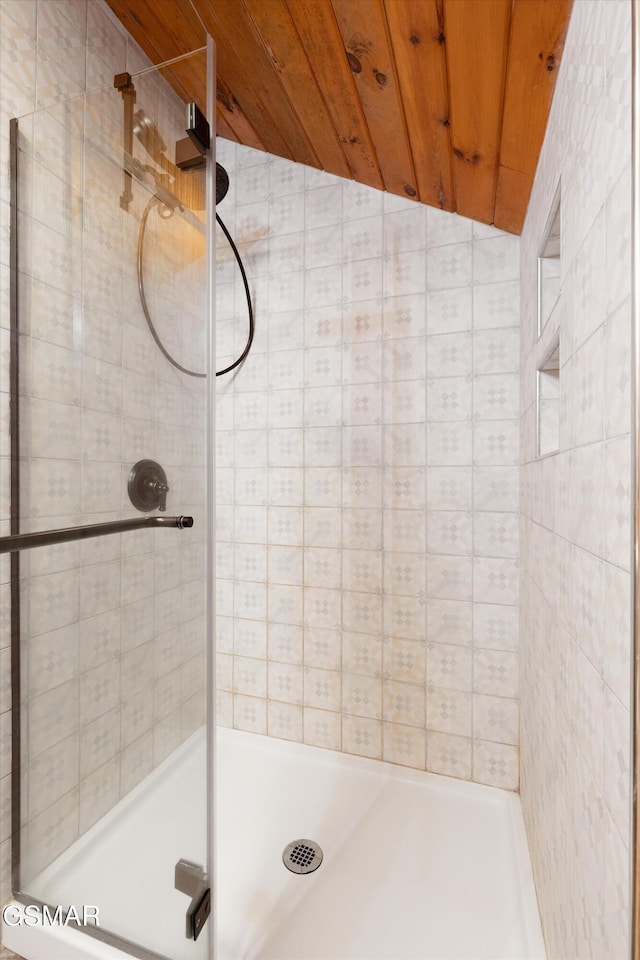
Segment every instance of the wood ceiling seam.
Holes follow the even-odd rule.
[[[292,5],[291,0],[284,0],[305,50],[315,49],[314,39],[324,42],[323,52],[327,61],[336,69],[336,78],[332,76],[319,58],[318,62],[322,72],[319,76],[314,59],[307,54],[317,84],[328,112],[332,118],[343,148],[352,179],[382,189],[384,185],[374,146],[351,71],[345,53],[340,32],[330,0],[305,0],[304,4]],[[336,89],[333,97],[329,94],[335,78],[344,85],[341,93]],[[311,24],[311,18],[315,18],[324,28],[314,30]],[[328,43],[324,33],[332,33]],[[343,133],[341,119],[345,119]],[[344,109],[338,110],[341,104],[345,105]],[[335,44],[330,45],[331,38]]]
[[[385,189],[393,194],[413,198],[417,196],[415,169],[409,143],[397,74],[384,9],[380,0],[331,0],[331,4],[351,70],[355,86],[372,142]]]
[[[449,54],[448,58],[450,85],[452,150],[458,213],[487,224],[492,222],[499,150],[500,118],[499,109],[503,94],[508,35],[512,0],[482,0],[481,4],[473,0],[444,0],[445,30]]]
[[[251,127],[250,131],[245,129],[243,134],[236,130],[229,118],[224,115],[223,111],[227,111],[227,107],[218,97],[218,81],[216,77],[216,116],[215,120],[216,134],[225,137],[235,142],[242,143],[244,136],[250,141],[250,145],[257,149],[266,150],[257,134]],[[209,32],[193,1],[187,0],[193,14],[198,21],[201,27],[205,40]],[[183,88],[183,99],[187,102],[194,98],[194,90]],[[155,51],[156,56],[150,58],[156,62],[161,62],[162,58],[159,53]],[[202,110],[206,112],[207,103],[198,103]],[[217,131],[220,125],[225,132]],[[113,6],[112,0],[106,1]],[[130,0],[124,0],[125,4]],[[246,125],[250,126],[247,120]]]
[[[205,35],[209,35],[206,25],[202,19],[197,8],[192,0],[188,0],[191,7],[195,16],[196,16],[200,23],[205,34]]]
[[[496,174],[494,180],[491,223],[495,226],[495,219],[499,177],[500,169],[500,162],[504,124],[504,111],[506,95],[506,83],[507,79],[511,46],[512,33],[514,21],[513,17],[516,0],[511,0],[509,19],[507,43],[506,55],[504,59],[504,64],[499,116],[498,150],[495,164]]]
[[[418,187],[417,164],[411,140],[408,121],[406,115],[399,74],[392,39],[390,27],[388,21],[384,0],[380,0],[383,16],[388,37],[389,47],[395,73],[398,90],[400,95],[399,99],[404,129],[413,172],[415,186],[417,191],[417,201],[421,202],[420,192]]]
[[[384,0],[384,4],[408,127],[420,199],[424,203],[450,211],[455,209],[451,160],[449,119],[450,109],[444,52],[445,38],[442,29],[441,10],[436,0],[421,0],[419,5],[406,0]]]
[[[215,5],[208,3],[220,33],[219,40],[229,54],[233,53],[248,81],[250,87],[265,106],[280,136],[285,143],[291,159],[296,158],[307,165],[316,167],[320,165],[317,155],[281,81],[279,75],[245,3],[240,0],[215,0]]]
[[[435,0],[438,20],[443,38],[443,50],[445,73],[446,96],[447,104],[447,127],[446,136],[448,147],[448,161],[450,173],[450,178],[452,198],[452,212],[458,213],[457,204],[456,182],[455,180],[453,160],[453,147],[451,131],[451,96],[449,74],[448,52],[444,16],[444,9],[443,0]]]
[[[216,101],[215,135],[230,141],[238,143],[239,141],[235,132],[226,119],[222,111],[224,109],[220,103]]]
[[[203,96],[197,96],[197,90],[205,88],[205,83],[194,66],[186,60],[169,68],[162,68],[162,63],[189,52],[182,46],[181,37],[177,37],[173,30],[165,29],[165,21],[158,18],[158,4],[153,6],[146,0],[136,0],[135,13],[131,8],[130,0],[108,0],[110,7],[127,27],[128,31],[158,68],[162,76],[168,77],[171,84],[181,98],[187,101],[191,99],[201,100]],[[197,49],[203,46],[203,36],[197,34],[192,38],[191,45]],[[171,0],[160,0],[159,8],[165,11],[175,9]],[[152,40],[156,36],[161,41],[160,45]],[[184,8],[180,7],[177,15],[181,15]],[[162,24],[162,32],[157,28]]]
[[[399,96],[399,104],[402,124],[404,129],[407,148],[409,154],[413,176],[413,183],[417,192],[416,200],[420,201],[417,178],[416,164],[409,133],[409,128],[406,116],[395,55],[384,0],[378,0],[386,32],[392,67]]]
[[[517,233],[521,228],[546,127],[573,0],[233,0],[107,0],[108,5],[183,100],[194,100],[204,109],[206,92],[203,64],[192,58],[165,68],[159,65],[201,47],[208,29],[219,42],[215,120],[220,134],[237,142],[402,195],[405,178],[416,183],[420,201]],[[362,76],[353,74],[344,52],[349,49],[362,60]],[[215,20],[223,20],[226,34],[218,32]],[[228,33],[234,47],[224,52]],[[374,81],[380,71],[380,97]],[[356,48],[363,43],[361,58]]]
[[[244,115],[239,105],[231,92],[217,75],[216,80],[216,113],[222,117],[233,132],[238,142],[252,148],[268,152],[266,147],[250,122]],[[233,108],[234,102],[238,108],[237,113]]]
[[[246,72],[244,65],[233,47],[220,42],[221,37],[226,38],[226,33],[219,24],[212,6],[207,0],[192,0],[199,8],[206,27],[216,43],[217,53],[217,71],[218,77],[231,93],[228,101],[236,104],[240,113],[247,119],[268,152],[289,159],[293,159],[288,145],[282,136],[268,108],[258,94],[252,90],[244,79]],[[210,28],[217,25],[218,31]],[[241,93],[238,83],[244,88]]]
[[[572,0],[514,0],[513,11],[513,33],[510,45],[503,113],[503,125],[498,170],[495,216],[496,227],[518,233],[522,228],[553,97],[558,68],[562,58],[572,4]]]
[[[329,108],[316,81],[314,72],[287,5],[283,4],[281,8],[289,19],[291,30],[296,35],[300,48],[299,54],[307,63],[310,82],[315,86],[316,102],[320,101],[321,111],[334,134],[335,143],[328,147],[326,142],[318,142],[308,129],[309,122],[298,109],[289,91],[289,79],[285,85],[284,59],[273,50],[273,36],[268,41],[264,33],[264,20],[262,27],[256,22],[257,6],[250,1],[242,0],[247,11],[247,15],[255,25],[256,32],[262,43],[266,54],[273,66],[284,95],[290,104],[292,113],[296,116],[301,127],[304,131],[317,159],[316,167],[338,176],[348,177],[350,171],[344,151]],[[338,150],[343,162],[335,163],[335,153],[332,149],[333,157],[328,156],[331,146]],[[307,107],[305,112],[308,117],[311,107]],[[310,93],[307,86],[305,92]]]
[[[253,0],[244,1],[257,28],[263,37],[266,49],[280,75],[280,81],[285,87],[285,79],[293,85],[297,82],[300,89],[300,96],[305,96],[309,104],[309,108],[304,117],[299,117],[319,159],[321,168],[335,175],[350,179],[351,173],[339,134],[316,79],[311,62],[285,0]],[[306,63],[306,69],[297,77],[292,77],[290,81],[286,64],[295,61],[295,54],[290,57],[285,47],[278,46],[278,51],[274,49],[275,37],[270,33],[266,35],[264,12],[268,7],[271,17],[279,6],[282,15],[278,21],[280,41],[286,45],[288,40],[299,48],[298,55],[301,63]],[[323,130],[318,131],[318,140],[311,131],[311,125],[323,120],[333,136],[326,136]],[[314,105],[319,109],[315,115]]]

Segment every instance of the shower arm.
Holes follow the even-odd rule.
[[[164,517],[154,516],[80,526],[0,537],[0,554],[9,553],[42,546],[47,546],[125,532],[142,528],[160,527],[178,529],[183,529],[193,527],[193,517],[185,516]]]

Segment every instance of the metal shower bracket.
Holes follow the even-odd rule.
[[[114,86],[121,94],[123,99],[124,115],[123,147],[124,151],[124,184],[123,191],[120,197],[120,207],[127,212],[133,199],[132,178],[131,173],[127,171],[127,158],[132,155],[133,143],[134,105],[136,101],[136,90],[130,73],[125,72],[114,75]]]
[[[187,112],[186,117],[186,137],[176,142],[176,166],[182,169],[189,169],[203,166],[206,162],[206,156],[211,144],[211,133],[210,126],[206,118],[195,102],[191,102],[186,105]]]

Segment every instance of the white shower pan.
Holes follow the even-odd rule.
[[[514,793],[316,748],[232,730],[219,729],[217,764],[217,960],[496,960],[544,960],[545,955],[519,799]],[[42,889],[55,881],[56,902],[64,902],[64,890],[79,890],[78,870],[88,877],[103,876],[100,915],[118,917],[117,931],[133,937],[125,902],[117,904],[117,878],[126,846],[139,832],[176,821],[169,806],[192,775],[195,789],[202,779],[204,732],[195,735],[142,785],[48,869]],[[61,960],[120,956],[117,951],[67,928],[65,941],[55,942],[50,929],[13,928],[5,944],[30,960]],[[159,887],[148,894],[154,897],[159,924],[153,947],[171,958],[184,950],[180,923],[172,923],[177,896],[183,918],[184,896]],[[306,875],[294,875],[283,866],[282,853],[289,841],[305,838],[317,842],[325,855],[319,870]],[[25,935],[35,933],[39,943],[30,947]],[[183,850],[188,839],[183,836],[174,845]],[[163,871],[149,870],[150,882]],[[167,911],[159,908],[166,897]]]

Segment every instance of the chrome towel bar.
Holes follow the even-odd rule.
[[[142,528],[159,527],[165,527],[181,529],[193,527],[193,518],[188,516],[167,517],[154,516],[80,526],[0,537],[0,554],[43,546],[48,546],[71,541],[81,540],[129,531]]]

